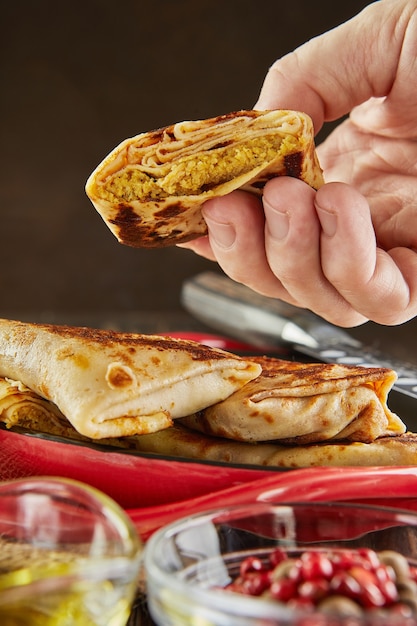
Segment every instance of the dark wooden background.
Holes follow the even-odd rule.
[[[138,321],[144,331],[158,318],[172,327],[183,322],[179,293],[184,278],[215,266],[187,251],[174,248],[161,250],[137,250],[119,245],[85,196],[84,185],[89,173],[121,139],[177,121],[206,117],[253,106],[269,64],[308,39],[351,17],[369,3],[363,0],[336,2],[329,0],[262,0],[192,0],[144,2],[140,0],[16,0],[2,5],[0,48],[0,128],[1,150],[0,187],[0,316],[34,320],[99,323],[107,317]],[[352,332],[413,358],[416,345],[414,322],[392,330],[368,325]]]

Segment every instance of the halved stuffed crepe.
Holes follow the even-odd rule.
[[[205,409],[194,415],[185,417],[182,421],[187,426],[209,434],[240,441],[257,441],[278,440],[288,443],[307,443],[338,439],[369,442],[383,435],[396,435],[404,433],[406,428],[400,418],[389,410],[387,403],[388,393],[396,379],[396,373],[391,369],[334,364],[314,363],[305,364],[265,357],[256,357],[252,359],[262,365],[262,374],[220,403]]]
[[[56,405],[78,432],[92,438],[116,437],[154,432],[172,425],[172,420],[222,400],[260,373],[261,366],[221,350],[205,346],[195,342],[166,337],[43,324],[34,324],[2,319],[0,323],[0,375],[18,381]]]
[[[144,133],[124,141],[110,153],[89,177],[86,186],[87,195],[110,229],[120,242],[135,247],[160,247],[187,241],[205,234],[207,229],[200,210],[203,203],[210,198],[224,195],[239,188],[260,194],[266,181],[275,176],[287,175],[299,178],[317,189],[324,182],[315,150],[313,125],[310,118],[303,113],[286,110],[269,111],[240,111],[205,120],[180,122],[155,131]]]

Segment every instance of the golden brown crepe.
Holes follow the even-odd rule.
[[[337,441],[300,445],[284,445],[278,442],[247,443],[203,434],[190,429],[176,421],[173,426],[164,430],[151,434],[101,439],[99,443],[108,446],[109,450],[119,448],[134,452],[157,454],[170,457],[201,461],[209,461],[242,465],[284,468],[297,468],[315,466],[386,466],[417,465],[417,434],[407,433],[395,436],[383,436],[370,443],[342,441]],[[62,437],[75,441],[94,442],[91,438],[81,435],[57,409],[52,403],[43,399],[19,382],[0,378],[0,421],[19,431],[40,433]]]
[[[205,433],[240,441],[260,441],[279,440],[283,442],[300,444],[339,439],[368,442],[385,435],[396,435],[404,433],[406,428],[398,416],[391,412],[387,406],[387,396],[396,378],[395,372],[389,369],[335,364],[313,363],[306,364],[265,357],[253,357],[262,367],[262,374],[223,401],[181,420],[185,425]]]
[[[116,437],[154,432],[172,425],[172,420],[222,400],[250,380],[258,375],[261,369],[259,365],[221,350],[205,346],[195,342],[165,337],[45,324],[36,324],[0,319],[0,376],[19,381],[42,397],[53,402],[79,433],[92,438]]]
[[[62,423],[68,422],[65,417],[54,404],[41,397],[23,384],[22,382],[6,378],[0,377],[0,419],[8,428],[18,425],[24,425],[29,428],[33,426],[40,429],[44,428],[51,429],[55,428]]]
[[[43,398],[20,382],[8,378],[0,377],[0,420],[7,428],[16,430],[20,432],[32,432],[56,436],[82,442],[90,443],[94,440],[77,432],[71,424],[54,403]],[[130,437],[120,438],[114,437],[101,439],[99,442],[108,446],[126,448]]]
[[[149,453],[173,458],[259,467],[280,468],[290,469],[317,466],[396,466],[417,465],[417,434],[411,433],[381,437],[370,443],[342,441],[337,441],[300,445],[284,445],[278,442],[267,442],[253,443],[233,441],[224,438],[207,435],[192,430],[181,424],[176,420],[173,426],[155,433],[128,437],[103,439],[98,442],[114,452],[117,448],[137,453]],[[66,420],[50,419],[45,415],[38,414],[37,419],[28,419],[22,411],[14,425],[15,429],[63,437],[74,441],[92,442],[94,441],[80,434]],[[0,410],[0,422],[5,420]]]
[[[158,433],[129,438],[137,451],[198,460],[281,468],[298,468],[316,466],[396,466],[417,465],[417,434],[407,433],[395,436],[383,436],[370,443],[341,441],[337,441],[300,445],[282,445],[277,442],[264,442],[258,443],[238,442],[202,434],[191,430],[175,421],[174,426]]]
[[[135,247],[161,247],[191,240],[206,233],[206,226],[200,210],[203,203],[210,198],[224,195],[238,188],[261,194],[265,183],[272,177],[286,175],[300,178],[317,190],[323,183],[322,173],[315,150],[313,125],[310,118],[303,113],[288,110],[250,111],[235,112],[206,120],[181,122],[125,140],[109,154],[90,176],[86,185],[86,193],[110,229],[121,243]]]

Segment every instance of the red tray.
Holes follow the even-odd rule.
[[[129,451],[112,451],[100,445],[79,443],[67,439],[44,435],[23,434],[2,429],[0,433],[0,481],[37,475],[51,475],[67,477],[83,481],[105,492],[125,508],[152,506],[195,497],[228,487],[254,480],[271,472],[279,470],[239,466],[209,462],[200,462],[151,454],[133,453]],[[194,340],[206,345],[246,354],[258,350],[247,344],[209,333],[169,333],[176,337]]]
[[[257,502],[280,504],[302,502],[336,502],[364,504],[374,506],[402,509],[406,518],[408,512],[417,512],[417,467],[406,467],[367,467],[363,468],[349,467],[307,468],[279,474],[272,474],[246,484],[204,495],[193,499],[180,501],[167,506],[159,506],[142,509],[127,510],[144,542],[157,530],[161,527],[183,517],[214,509]]]
[[[159,527],[180,517],[212,508],[258,501],[288,502],[303,501],[352,501],[417,511],[417,467],[370,468],[336,467],[287,470],[191,460],[119,450],[114,451],[94,443],[86,444],[51,436],[13,432],[0,427],[0,480],[44,475],[69,477],[89,484],[106,493],[127,510],[144,541]],[[215,335],[195,333],[171,333],[171,335],[196,340],[209,345],[245,354],[257,352],[253,347]]]
[[[0,480],[44,475],[68,477],[87,483],[106,493],[125,508],[150,506],[163,503],[169,503],[198,496],[253,480],[270,473],[268,470],[203,462],[191,462],[177,458],[120,451],[110,451],[94,444],[73,443],[68,440],[45,436],[35,436],[8,431],[1,429],[0,434]]]

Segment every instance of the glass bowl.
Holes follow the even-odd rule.
[[[281,551],[295,559],[307,552],[329,556],[334,553],[378,554],[383,551],[395,551],[406,557],[412,569],[417,563],[417,515],[406,511],[370,506],[327,502],[278,505],[256,503],[211,511],[179,520],[157,531],[147,542],[144,552],[144,565],[147,587],[147,598],[150,614],[158,626],[184,625],[203,626],[417,626],[417,619],[408,604],[405,613],[376,609],[361,608],[356,614],[343,615],[337,612],[292,605],[288,602],[224,590],[238,575],[241,562],[246,557],[257,556],[264,562],[273,551]],[[417,603],[417,586],[413,582],[412,591]]]
[[[38,477],[0,483],[0,623],[4,626],[121,626],[126,624],[135,595],[141,562],[142,546],[132,522],[121,508],[111,499],[95,489],[75,481],[59,478]]]

